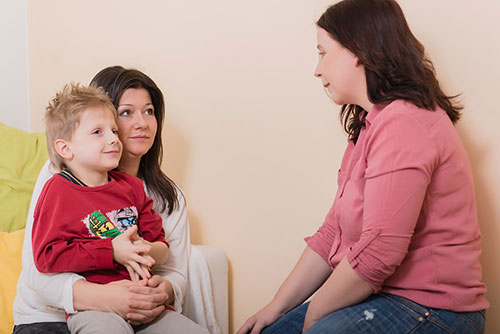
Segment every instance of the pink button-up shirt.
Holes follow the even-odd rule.
[[[386,105],[375,105],[366,117],[366,125],[361,131],[356,145],[349,143],[344,155],[338,177],[338,190],[333,204],[323,224],[313,236],[305,239],[308,245],[316,252],[333,268],[345,257],[357,274],[371,286],[375,293],[385,292],[401,296],[430,307],[461,311],[474,311],[486,309],[489,305],[484,295],[486,288],[481,281],[481,267],[479,262],[481,237],[478,224],[472,174],[468,158],[453,124],[443,110],[431,111],[421,109],[408,102],[398,100]]]

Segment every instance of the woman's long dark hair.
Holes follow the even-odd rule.
[[[330,36],[354,54],[365,68],[368,97],[371,103],[378,104],[388,103],[398,99],[403,99],[421,108],[435,110],[437,106],[445,111],[453,123],[459,120],[461,107],[452,101],[459,96],[448,96],[441,90],[432,62],[427,57],[423,46],[411,32],[403,13],[397,2],[393,0],[344,0],[329,7],[318,20],[317,25],[328,32]],[[343,126],[352,141],[356,143],[360,131],[364,124],[364,120],[367,111],[357,105],[342,105],[340,116]]]
[[[174,209],[178,207],[177,193],[177,189],[174,182],[165,175],[161,169],[161,164],[163,152],[162,139],[161,133],[165,111],[163,94],[151,78],[139,71],[134,69],[126,69],[120,66],[112,66],[101,70],[92,80],[90,84],[102,87],[110,97],[116,108],[123,93],[126,89],[133,88],[137,89],[140,88],[146,89],[149,93],[154,107],[154,113],[157,123],[157,129],[153,144],[149,151],[141,157],[138,174],[144,181],[149,191],[154,194],[156,198],[161,200],[161,212],[168,208],[168,214],[171,214]]]

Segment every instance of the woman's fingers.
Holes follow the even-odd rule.
[[[157,317],[165,310],[165,306],[161,305],[149,310],[143,310],[137,309],[127,313],[127,319],[131,324],[136,325],[147,323],[153,320]]]
[[[237,334],[245,334],[249,333],[254,334],[259,334],[266,325],[255,316],[249,318],[237,332]]]
[[[131,307],[135,308],[144,309],[155,307],[159,305],[163,305],[166,301],[168,299],[168,295],[164,292],[158,292],[153,288],[145,286],[136,285],[129,287],[129,291],[133,294],[133,298],[131,300]]]
[[[249,333],[252,328],[254,327],[254,323],[252,318],[249,318],[236,333],[237,334],[245,334]]]
[[[258,334],[266,327],[271,324],[275,321],[282,315],[272,303],[270,303],[261,310],[247,320],[243,325],[237,332],[237,334],[248,334],[246,333],[254,334]]]

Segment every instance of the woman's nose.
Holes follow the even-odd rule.
[[[138,112],[139,113],[135,113],[134,118],[134,125],[138,128],[142,128],[146,127],[147,124],[142,113]]]
[[[318,64],[315,69],[314,74],[315,77],[320,78],[322,76],[319,70],[319,64]]]

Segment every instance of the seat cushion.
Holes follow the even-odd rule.
[[[11,333],[13,326],[13,302],[16,295],[16,287],[21,270],[21,258],[24,235],[24,229],[9,233],[5,232],[0,232],[0,267],[2,270],[0,277],[0,333]]]

